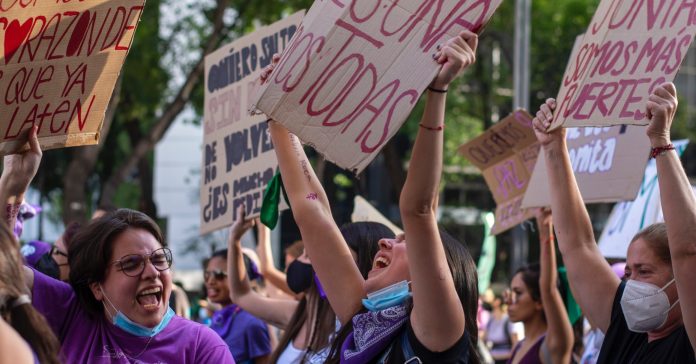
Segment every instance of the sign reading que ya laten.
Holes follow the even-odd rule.
[[[125,58],[132,42],[137,23],[143,10],[144,0],[94,0],[89,2],[74,0],[16,0],[12,1],[0,1],[0,24],[1,28],[0,61],[0,153],[4,154],[16,151],[25,141],[26,131],[37,125],[40,144],[44,149],[92,144],[97,144],[106,108]]]

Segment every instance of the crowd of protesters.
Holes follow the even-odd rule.
[[[125,209],[107,211],[83,226],[70,225],[53,245],[32,241],[20,248],[17,221],[24,195],[39,167],[42,155],[35,129],[30,133],[28,150],[5,157],[0,186],[0,195],[7,204],[0,227],[0,363],[75,363],[104,362],[157,363],[516,363],[693,363],[696,322],[696,199],[669,136],[677,105],[676,88],[670,82],[655,88],[646,106],[647,130],[657,167],[665,222],[647,227],[631,240],[623,270],[615,271],[601,255],[572,170],[563,128],[548,131],[556,103],[551,98],[543,104],[532,123],[546,161],[551,207],[536,211],[541,259],[516,271],[505,292],[494,292],[491,299],[479,299],[476,265],[467,248],[437,224],[438,198],[442,173],[446,96],[451,83],[475,61],[478,35],[465,31],[440,46],[433,60],[442,66],[426,92],[426,99],[398,208],[405,233],[397,236],[383,224],[364,222],[336,226],[326,194],[298,139],[274,119],[268,122],[285,190],[303,241],[286,251],[287,268],[284,272],[273,264],[269,229],[259,221],[246,218],[242,205],[229,232],[228,247],[207,258],[202,275],[211,317],[203,324],[185,318],[185,295],[172,283],[172,254],[156,222],[141,212]],[[568,275],[569,286],[589,324],[585,353],[573,351],[574,335],[558,282],[556,242]],[[259,257],[244,253],[241,237],[255,225]],[[273,71],[278,57],[260,76],[265,81]],[[492,312],[481,320],[484,305]]]

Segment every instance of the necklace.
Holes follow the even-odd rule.
[[[130,359],[136,360],[138,358],[148,349],[150,343],[154,337],[155,336],[151,336],[147,341],[146,345],[145,346],[142,350],[141,352],[134,356],[131,356],[127,355],[125,350],[123,351],[124,355]]]

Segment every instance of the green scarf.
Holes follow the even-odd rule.
[[[260,219],[262,223],[272,230],[276,227],[279,216],[279,207],[281,200],[281,191],[289,207],[290,204],[281,178],[280,170],[278,170],[274,176],[269,182],[265,190],[260,215]]]

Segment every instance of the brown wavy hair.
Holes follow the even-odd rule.
[[[60,363],[59,356],[60,344],[44,317],[30,304],[13,305],[21,295],[31,295],[25,283],[23,260],[19,250],[20,246],[14,235],[3,221],[0,225],[0,313],[5,321],[9,323],[33,349],[40,363]]]

